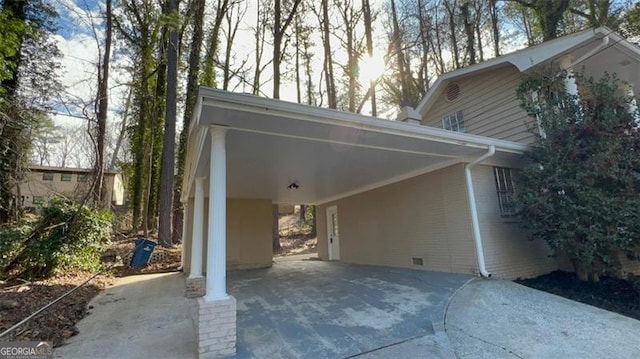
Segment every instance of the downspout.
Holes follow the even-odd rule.
[[[491,277],[491,273],[487,271],[486,267],[481,235],[478,217],[475,194],[472,179],[471,169],[481,162],[495,154],[495,145],[490,145],[487,152],[473,161],[465,165],[465,177],[469,204],[471,215],[474,239],[475,243],[479,269],[480,274],[484,277]]]

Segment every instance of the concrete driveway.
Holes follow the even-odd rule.
[[[476,279],[463,287],[453,298],[447,311],[445,326],[448,336],[458,358],[465,359],[559,358],[594,359],[606,358],[627,359],[636,359],[640,357],[640,321],[520,285],[509,281]]]
[[[394,358],[492,358],[637,358],[640,351],[640,322],[629,318],[506,281],[473,279],[469,276],[394,268],[302,260],[298,257],[280,259],[269,269],[233,272],[228,275],[229,292],[237,298],[237,358]],[[179,273],[124,277],[92,301],[92,313],[78,324],[79,334],[69,340],[67,345],[55,349],[54,357],[66,358],[196,358],[194,321],[196,300],[184,298],[184,276]]]
[[[452,351],[443,330],[444,311],[451,295],[472,276],[376,266],[350,265],[334,262],[292,259],[285,258],[277,260],[272,268],[260,270],[234,272],[229,275],[229,292],[237,298],[237,358],[348,358],[352,357],[371,358],[415,358],[416,353],[426,358],[452,358]]]

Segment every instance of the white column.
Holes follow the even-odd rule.
[[[579,96],[577,84],[574,75],[572,67],[572,56],[567,55],[560,59],[560,68],[566,71],[566,76],[564,79],[565,90],[569,95],[576,96],[575,102],[579,105]]]
[[[225,138],[226,128],[212,127],[211,133],[210,173],[209,180],[209,206],[207,268],[205,302],[210,302],[227,298],[226,287],[226,159]]]
[[[199,177],[195,179],[195,191],[194,204],[191,249],[191,265],[189,278],[193,278],[202,277],[203,236],[204,222],[204,177]]]
[[[628,110],[629,114],[631,114],[637,124],[640,125],[640,112],[638,112],[638,108],[637,101],[635,95],[633,86],[630,84],[628,84],[627,87],[626,95],[630,97],[630,101],[628,105]]]
[[[183,225],[182,229],[181,246],[181,270],[184,271],[185,265],[185,258],[186,244],[185,246],[186,238],[186,233],[187,233],[186,229],[189,224],[188,219],[188,206],[186,202],[182,202],[183,210],[183,222],[182,220]]]

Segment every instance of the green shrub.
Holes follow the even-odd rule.
[[[18,228],[6,230],[3,235],[3,246],[7,248],[7,259],[3,258],[3,270],[5,276],[10,272],[32,278],[40,278],[75,269],[93,271],[100,269],[100,256],[110,239],[112,218],[111,212],[102,210],[91,209],[67,199],[55,198],[50,201],[48,206],[43,209],[42,216],[32,229],[25,231]]]
[[[18,225],[6,225],[0,226],[0,278],[4,277],[5,269],[11,262],[24,248],[23,243],[25,239],[33,229],[33,226],[29,224],[20,224]]]
[[[620,85],[616,77],[605,75],[598,81],[575,75],[581,86],[580,98],[567,95],[563,85],[564,74],[529,79],[520,86],[518,94],[524,108],[532,115],[537,115],[545,135],[539,134],[537,126],[532,126],[537,139],[526,156],[529,161],[523,172],[518,198],[523,226],[531,231],[532,236],[546,241],[556,255],[566,257],[572,262],[577,273],[597,278],[597,274],[619,268],[618,251],[635,258],[640,252],[640,136],[633,116],[628,113],[630,98],[620,93]],[[531,95],[534,90],[538,96]]]

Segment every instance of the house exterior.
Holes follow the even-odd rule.
[[[30,210],[36,210],[47,202],[53,195],[60,195],[72,198],[81,199],[85,194],[92,181],[92,169],[54,167],[31,165],[27,177],[20,185],[19,199],[23,208]],[[125,197],[124,182],[121,174],[114,171],[105,171],[104,183],[106,190],[106,198],[109,198],[112,205],[119,206],[124,205]]]
[[[190,126],[182,201],[186,204],[183,248],[188,296],[199,296],[198,341],[201,358],[235,353],[235,299],[226,293],[226,269],[271,266],[272,203],[304,203],[317,205],[318,251],[320,259],[512,278],[529,277],[568,267],[565,262],[550,257],[551,252],[544,241],[531,241],[514,219],[510,199],[515,190],[513,178],[522,163],[522,156],[535,137],[529,132],[537,123],[520,108],[514,89],[530,74],[549,68],[571,72],[580,69],[595,77],[611,71],[627,82],[621,91],[637,97],[640,87],[640,49],[604,27],[577,33],[440,76],[416,108],[404,108],[397,122],[202,87]],[[580,95],[573,76],[566,76],[566,91]]]

